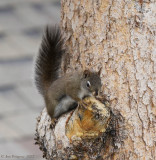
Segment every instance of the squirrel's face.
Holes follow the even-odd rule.
[[[83,76],[81,86],[84,91],[86,91],[84,95],[84,97],[89,96],[95,95],[94,96],[98,95],[98,93],[101,87],[101,79],[99,75],[97,75],[99,74],[95,72],[91,72],[87,70],[85,70],[83,74]]]

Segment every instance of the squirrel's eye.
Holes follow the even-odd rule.
[[[91,86],[90,81],[87,81],[87,87],[89,88]]]

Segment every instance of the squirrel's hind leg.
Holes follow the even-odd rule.
[[[60,102],[55,108],[54,114],[54,118],[58,118],[63,114],[68,112],[76,108],[77,106],[77,102],[74,101],[71,97],[67,96],[63,98]]]

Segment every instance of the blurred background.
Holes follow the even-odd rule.
[[[25,159],[31,160],[37,157],[38,160],[42,160],[42,152],[38,149],[39,147],[38,145],[34,145],[34,138],[36,122],[36,118],[40,113],[44,105],[42,98],[37,92],[32,80],[33,78],[33,67],[34,56],[38,51],[44,27],[48,24],[54,24],[59,23],[60,19],[60,0],[0,0],[0,159],[16,159],[20,160]]]

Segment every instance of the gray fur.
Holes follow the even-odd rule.
[[[65,113],[72,109],[74,103],[77,103],[69,96],[65,96],[67,97],[63,98],[55,108],[54,113],[54,117],[56,118],[63,114],[64,113]]]

